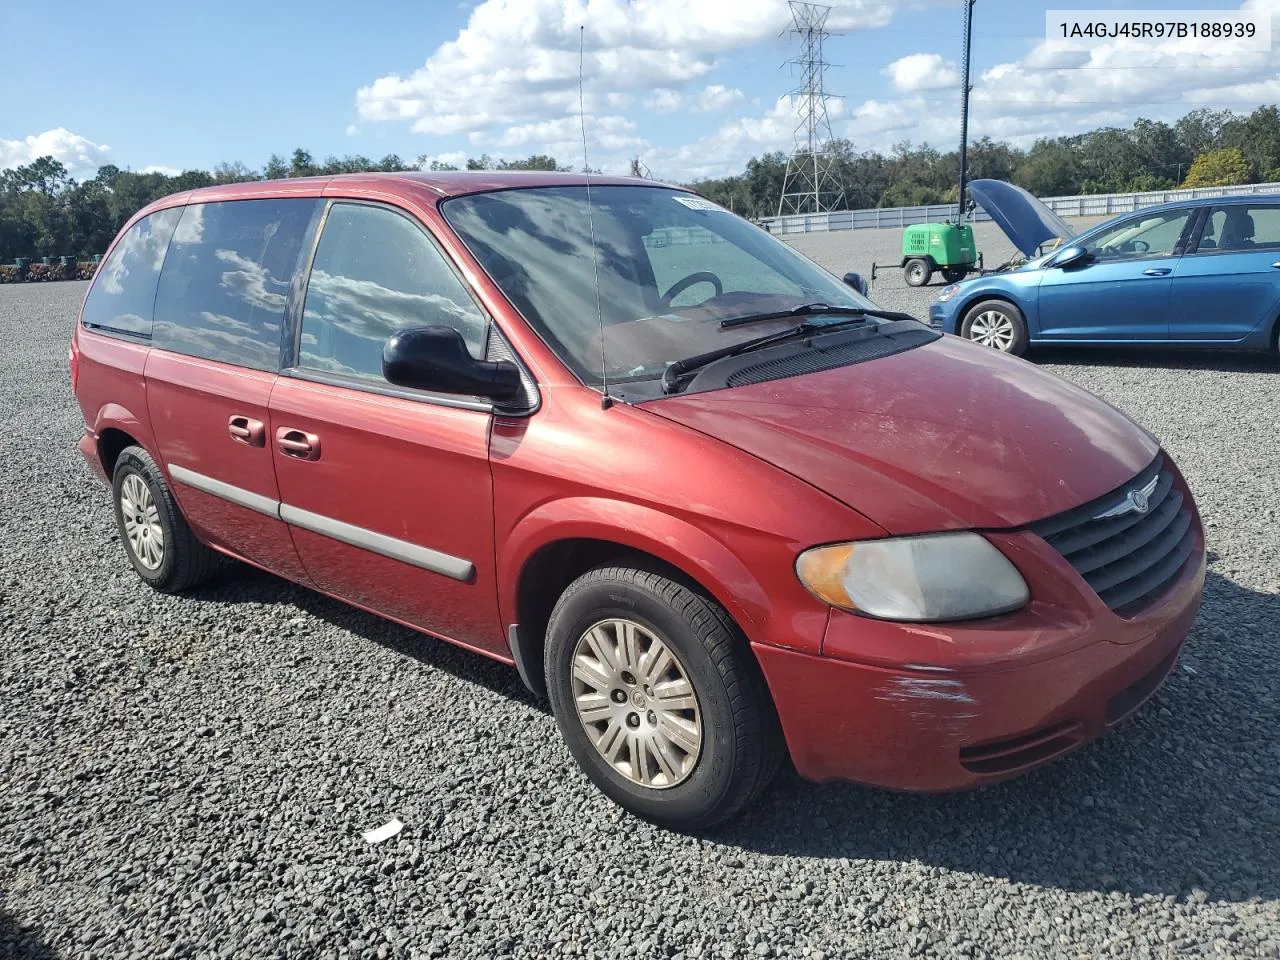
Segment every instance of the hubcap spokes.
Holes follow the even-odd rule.
[[[164,560],[164,535],[158,512],[149,488],[138,474],[131,474],[125,478],[121,488],[120,505],[126,535],[134,555],[142,566],[149,570],[157,570]]]
[[[983,345],[1005,352],[1009,352],[1014,340],[1014,328],[1011,319],[1001,313],[994,311],[986,311],[976,317],[970,328],[970,339]]]
[[[575,648],[572,666],[575,707],[585,731],[598,752],[613,769],[632,782],[652,789],[665,789],[683,782],[693,771],[702,747],[702,732],[698,699],[686,672],[672,650],[653,633],[633,621],[617,619],[596,623],[581,636]]]

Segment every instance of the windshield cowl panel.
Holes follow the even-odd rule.
[[[645,380],[657,382],[670,363],[797,326],[801,317],[787,316],[721,328],[721,321],[790,311],[816,302],[843,311],[874,308],[870,301],[763,230],[709,202],[667,186],[593,185],[588,206],[586,186],[523,188],[453,197],[440,205],[445,219],[510,303],[568,367],[588,386]]]

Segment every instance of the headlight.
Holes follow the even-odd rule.
[[[960,287],[960,283],[953,283],[942,288],[936,299],[940,302],[946,302],[953,298],[957,293]]]
[[[828,545],[809,549],[798,557],[795,570],[801,582],[817,598],[830,605],[881,619],[922,622],[969,619],[1009,612],[1024,606],[1030,597],[1026,583],[1011,562],[984,537],[970,531]]]

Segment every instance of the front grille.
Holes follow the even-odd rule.
[[[1078,722],[1069,720],[1025,734],[984,744],[961,747],[959,753],[961,765],[973,773],[985,775],[1003,774],[1046,761],[1071,749],[1084,739],[1084,727]]]
[[[1113,611],[1122,616],[1134,615],[1155,599],[1177,576],[1193,550],[1194,540],[1193,515],[1181,491],[1175,488],[1173,474],[1165,468],[1163,457],[1159,457],[1132,481],[1094,501],[1031,525],[1031,529],[1059,551]],[[1098,515],[1124,504],[1131,491],[1147,489],[1154,482],[1145,511],[1134,510],[1105,519],[1097,519]]]

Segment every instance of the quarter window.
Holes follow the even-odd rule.
[[[152,213],[134,224],[119,241],[98,271],[82,313],[82,324],[104,332],[149,337],[152,333],[152,313],[158,282],[168,246],[182,212],[181,206]]]
[[[1280,205],[1244,206],[1235,204],[1211,208],[1197,252],[1223,251],[1242,252],[1256,249],[1269,250],[1280,250]]]
[[[1094,260],[1103,262],[1172,256],[1192,211],[1185,209],[1151,214],[1130,219],[1098,235],[1088,242],[1087,248]]]
[[[327,216],[308,281],[297,363],[303,368],[343,375],[382,380],[382,346],[397,330],[435,324],[451,326],[461,333],[472,356],[483,358],[488,322],[436,246],[418,225],[397,212],[364,204],[335,204]]]
[[[263,370],[278,370],[282,325],[289,288],[296,271],[309,226],[322,201],[311,199],[233,201],[187,205],[173,234],[156,298],[153,344],[167,350]]]

